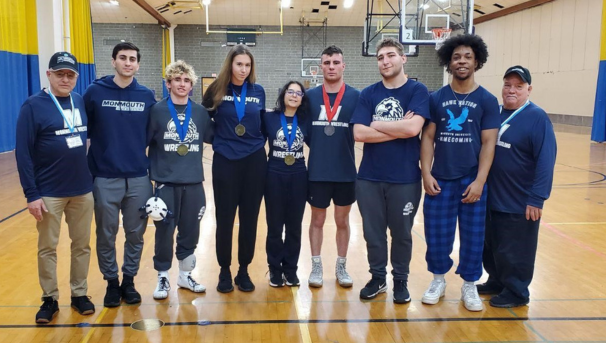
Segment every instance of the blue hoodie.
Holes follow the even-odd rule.
[[[88,154],[88,161],[90,170],[93,176],[108,178],[129,178],[146,176],[148,172],[149,163],[146,153],[146,129],[149,118],[150,109],[156,102],[151,90],[137,83],[135,78],[129,86],[122,88],[113,82],[114,75],[110,75],[96,80],[88,87],[83,96],[88,117],[88,135],[90,139],[90,146]]]

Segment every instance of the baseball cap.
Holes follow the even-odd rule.
[[[79,74],[78,69],[78,64],[77,60],[75,56],[68,52],[62,51],[64,52],[58,52],[54,54],[51,58],[49,62],[49,69],[54,71],[67,69],[73,71],[77,74]]]
[[[518,65],[508,68],[504,75],[504,78],[508,76],[509,74],[514,73],[518,74],[522,79],[522,80],[530,85],[531,83],[531,75],[528,69]]]

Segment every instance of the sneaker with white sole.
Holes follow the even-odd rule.
[[[184,288],[188,289],[193,292],[197,293],[201,293],[205,292],[206,288],[206,287],[198,283],[192,278],[191,274],[188,274],[184,275],[180,273],[177,283],[177,284],[180,288]]]
[[[310,274],[308,282],[309,286],[314,287],[322,287],[323,283],[323,269],[322,262],[320,257],[312,257],[312,270]]]
[[[346,258],[342,258],[338,257],[337,260],[335,268],[335,275],[340,286],[343,287],[352,287],[353,283],[352,279],[346,270]]]
[[[422,303],[432,305],[436,305],[445,294],[446,284],[445,280],[439,279],[435,279],[431,281],[428,289],[425,292],[422,298]]]
[[[158,282],[155,291],[154,289],[153,297],[154,299],[159,300],[166,299],[171,288],[170,285],[168,278],[163,276],[159,276],[158,278]]]
[[[464,283],[461,289],[461,299],[464,303],[465,308],[470,311],[482,311],[484,308],[482,300],[479,296],[477,289],[475,285],[471,284]]]
[[[378,294],[386,292],[387,288],[386,280],[383,278],[373,276],[372,278],[360,292],[360,299],[371,299],[375,298]]]

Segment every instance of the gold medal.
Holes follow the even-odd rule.
[[[184,144],[180,144],[177,149],[177,153],[181,156],[183,156],[187,155],[189,151],[188,147]]]
[[[238,124],[235,128],[235,132],[237,135],[241,137],[242,136],[245,134],[246,130],[245,126],[241,124]]]
[[[286,155],[284,159],[285,164],[289,166],[293,165],[295,162],[295,157],[292,155]]]

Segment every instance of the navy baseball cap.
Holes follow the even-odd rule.
[[[514,73],[518,74],[522,79],[522,80],[530,85],[531,83],[531,75],[528,69],[518,65],[508,68],[504,75],[504,78],[508,76],[509,74]]]
[[[77,74],[79,74],[78,69],[78,64],[77,60],[75,56],[68,52],[62,51],[64,52],[58,52],[54,54],[51,58],[49,62],[49,69],[54,71],[67,69],[73,71]]]

